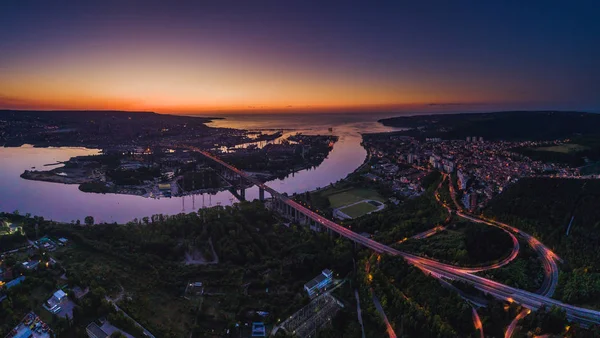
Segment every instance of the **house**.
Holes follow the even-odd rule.
[[[105,332],[94,322],[91,322],[86,328],[86,332],[89,338],[106,338],[110,336]]]
[[[328,269],[324,269],[322,273],[304,285],[304,289],[306,290],[308,294],[311,298],[322,291],[326,289],[332,282],[332,278],[333,272]]]
[[[67,295],[64,291],[60,290],[57,290],[53,295],[53,296],[48,299],[47,304],[47,308],[50,312],[55,313],[59,312],[61,309],[60,305],[63,301],[67,299]]]
[[[202,282],[191,282],[193,283],[189,283],[186,288],[186,294],[191,295],[201,295],[204,293],[204,289],[203,284]]]
[[[60,302],[66,298],[67,294],[62,290],[58,290],[53,294],[53,298],[54,298],[59,302]]]
[[[58,239],[59,245],[61,245],[59,244],[65,245],[69,242],[68,241],[66,238],[60,238]]]
[[[20,284],[21,282],[25,280],[25,276],[21,276],[17,278],[16,278],[9,282],[5,284],[6,289],[10,289],[10,288]]]
[[[37,268],[40,262],[36,260],[37,261],[31,261],[23,262],[22,265],[25,269],[29,270],[33,270]]]
[[[252,330],[251,337],[266,337],[266,331],[264,323],[260,322],[253,322],[252,325]]]
[[[159,183],[158,186],[158,188],[162,195],[166,197],[171,197],[171,184],[169,183]]]

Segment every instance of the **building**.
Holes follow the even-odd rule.
[[[185,293],[189,295],[201,295],[204,293],[204,289],[203,284],[202,282],[192,282],[187,285]]]
[[[467,186],[468,176],[464,174],[465,173],[461,170],[458,170],[457,173],[458,182],[458,186],[460,190],[465,190]]]
[[[304,285],[304,288],[307,292],[310,297],[312,297],[326,289],[333,281],[332,277],[333,273],[330,269],[324,269],[322,273]]]
[[[478,197],[476,193],[472,193],[470,197],[470,210],[472,211],[477,208],[477,203]]]
[[[10,289],[10,288],[20,284],[21,282],[25,280],[26,277],[24,276],[19,276],[21,277],[16,278],[9,282],[5,284],[6,289]]]
[[[159,185],[158,183],[158,188],[161,194],[166,197],[171,197],[171,185],[168,183],[160,183]]]
[[[86,328],[86,332],[89,338],[106,338],[110,336],[105,332],[94,322],[91,322]]]
[[[62,309],[60,305],[63,301],[67,299],[67,295],[64,291],[60,290],[58,290],[47,301],[47,305],[46,306],[49,311],[54,314],[60,312]]]
[[[471,209],[470,206],[470,194],[468,193],[466,193],[463,195],[462,202],[466,209]]]
[[[29,270],[33,270],[37,268],[40,262],[40,261],[35,260],[37,261],[31,261],[23,262],[22,265],[25,269]]]
[[[66,299],[67,294],[62,290],[58,290],[53,294],[53,298],[60,302],[65,299]]]
[[[266,337],[266,329],[264,323],[260,322],[253,322],[252,325],[252,330],[251,337]]]

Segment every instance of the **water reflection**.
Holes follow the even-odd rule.
[[[55,183],[24,180],[18,176],[25,170],[34,167],[38,170],[48,170],[44,165],[65,161],[74,156],[97,154],[97,150],[78,148],[34,148],[29,145],[18,148],[0,148],[0,174],[0,210],[11,212],[18,209],[21,214],[29,213],[60,221],[82,220],[87,215],[93,216],[97,221],[116,222],[124,222],[158,213],[171,214],[196,210],[203,206],[228,205],[235,201],[233,196],[227,191],[217,193],[173,198],[156,199],[125,195],[84,193],[79,191],[77,185],[67,185]],[[383,115],[351,114],[347,116],[331,115],[300,114],[288,116],[284,115],[261,115],[257,116],[237,115],[213,122],[211,126],[267,130],[286,129],[283,138],[298,132],[314,134],[332,133],[340,137],[327,159],[317,168],[300,171],[284,179],[278,179],[267,183],[277,190],[290,194],[302,192],[325,186],[342,178],[359,166],[364,160],[366,153],[360,144],[361,140],[360,133],[388,131],[393,130],[375,122]],[[252,188],[246,192],[246,198],[251,199],[258,198],[258,189]]]

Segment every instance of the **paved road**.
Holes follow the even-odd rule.
[[[362,312],[360,304],[360,300],[358,291],[355,288],[355,295],[357,303],[357,308],[358,320],[361,327],[362,334],[362,338],[364,338],[366,337],[363,323],[362,316]]]
[[[552,296],[558,283],[559,272],[556,261],[561,261],[559,257],[547,247],[534,237],[522,231],[507,224],[465,213],[456,198],[456,193],[453,184],[449,184],[449,191],[454,204],[456,208],[456,215],[465,219],[475,222],[497,227],[505,231],[511,235],[514,243],[516,239],[513,234],[518,235],[525,239],[532,248],[537,251],[544,267],[544,280],[540,289],[537,293],[550,297]],[[448,174],[444,174],[444,181],[448,178]],[[438,202],[442,203],[438,197],[436,193],[436,198]],[[513,249],[513,253],[516,259],[515,249]],[[449,206],[443,205],[449,210]],[[441,182],[437,189],[443,184]]]
[[[500,283],[475,275],[456,267],[420,257],[400,251],[383,244],[362,236],[308,209],[271,188],[240,170],[226,163],[207,152],[194,147],[187,147],[198,152],[220,164],[268,192],[275,199],[299,212],[320,225],[372,250],[379,253],[385,253],[395,256],[399,256],[423,270],[445,279],[462,281],[472,285],[476,288],[498,299],[519,303],[530,309],[537,309],[543,306],[556,306],[565,310],[569,319],[586,325],[593,324],[600,324],[600,311],[596,311],[569,305],[547,297],[504,285]],[[553,252],[544,246],[536,239],[517,229],[501,223],[483,219],[457,212],[459,216],[476,221],[509,229],[527,239],[530,245],[543,253],[543,257],[551,261],[560,259]],[[551,292],[555,286],[553,282],[547,287]],[[553,275],[554,267],[550,262],[548,266]]]
[[[125,315],[124,316],[128,318],[132,321],[139,327],[142,329],[146,336],[151,338],[155,338],[155,336],[153,335],[139,323],[132,318],[115,303],[120,300],[123,296],[124,294],[124,290],[122,286],[120,286],[121,290],[119,294],[114,300],[107,296],[106,295],[105,299],[114,306],[116,310],[121,312]]]
[[[498,227],[509,233],[513,239],[513,243],[516,238],[513,233],[517,234],[524,238],[528,243],[539,255],[543,265],[544,271],[544,279],[540,288],[536,293],[544,296],[551,297],[554,293],[558,283],[559,273],[556,261],[561,259],[548,248],[532,236],[518,229],[502,223],[491,220],[487,220],[464,214],[461,207],[456,199],[456,193],[452,184],[449,185],[450,194],[457,211],[457,215],[468,220]],[[523,309],[510,323],[505,333],[505,338],[511,338],[519,321],[532,311],[528,309]],[[436,193],[436,199],[441,202],[439,198]],[[444,181],[448,176],[444,175]],[[447,210],[450,208],[446,206]]]
[[[387,317],[376,295],[371,290],[372,298],[372,299],[377,310],[380,314],[385,323],[387,332],[390,338],[397,338],[397,336],[394,331],[393,328],[389,322]]]
[[[527,309],[522,309],[517,315],[511,322],[508,326],[506,331],[505,332],[505,338],[511,338],[513,334],[516,327],[517,323],[531,312],[531,310]]]
[[[480,331],[480,338],[484,338],[485,337],[484,334],[482,323],[475,307],[473,307],[472,310],[472,314],[474,325],[475,328]]]

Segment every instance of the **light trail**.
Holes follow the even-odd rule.
[[[228,164],[207,152],[194,147],[187,147],[199,153],[231,170],[245,179],[270,193],[272,197],[293,208],[324,227],[377,252],[403,257],[407,262],[438,276],[447,279],[461,281],[472,285],[476,288],[498,299],[506,301],[512,300],[530,309],[535,310],[543,306],[555,306],[564,310],[570,320],[579,322],[585,325],[600,324],[600,311],[591,310],[566,304],[554,299],[512,287],[475,275],[460,268],[427,259],[397,250],[393,248],[360,235],[310,210],[240,170]],[[508,228],[523,236],[529,236],[529,243],[537,243],[538,248],[543,248],[544,256],[552,261],[559,258],[551,250],[542,245],[539,241],[517,229],[511,227],[502,223],[478,219],[458,212],[461,217],[488,224],[494,224]]]
[[[479,316],[475,307],[473,307],[472,310],[472,315],[475,329],[479,330],[480,332],[480,338],[484,338],[485,337],[484,335],[483,326]]]

